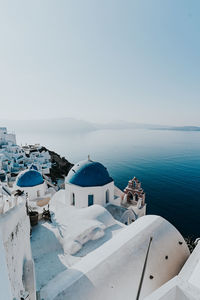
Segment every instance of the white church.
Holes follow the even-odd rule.
[[[25,170],[20,172],[16,179],[15,184],[13,188],[15,190],[19,190],[23,192],[26,199],[27,199],[29,208],[37,211],[41,213],[43,208],[47,206],[49,203],[52,197],[55,192],[55,189],[49,186],[49,182],[43,178],[43,177],[42,173],[38,171],[37,167],[35,165],[31,165],[28,169]]]
[[[144,216],[146,213],[145,195],[140,183],[136,177],[129,181],[129,182],[123,193],[119,188],[115,186],[114,181],[110,176],[106,167],[105,167],[100,162],[92,161],[88,155],[88,159],[79,162],[73,166],[65,180],[65,201],[66,205],[71,205],[77,208],[84,208],[96,204],[106,207],[113,216],[123,223],[127,224],[134,221],[139,217]]]
[[[113,179],[109,175],[107,170],[101,163],[92,161],[89,157],[88,160],[86,160],[79,162],[73,166],[65,180],[66,201],[73,205],[77,208],[82,208],[87,207],[94,204],[98,204],[104,206],[109,203],[114,201],[114,183]]]

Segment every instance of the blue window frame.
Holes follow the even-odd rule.
[[[88,195],[88,206],[90,206],[94,204],[94,195]]]

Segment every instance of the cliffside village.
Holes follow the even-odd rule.
[[[32,300],[60,300],[65,299],[72,300],[90,300],[111,299],[120,300],[143,299],[147,300],[166,299],[200,299],[200,246],[197,239],[195,249],[191,254],[183,237],[174,226],[160,216],[146,215],[146,204],[145,193],[139,180],[135,177],[129,180],[123,191],[118,188],[106,167],[99,162],[93,161],[90,157],[73,165],[63,158],[38,144],[17,146],[15,134],[7,132],[7,128],[0,128],[0,257],[1,261],[0,276],[0,299],[13,300],[27,299]]]

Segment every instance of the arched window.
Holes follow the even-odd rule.
[[[109,203],[109,190],[107,188],[106,193],[106,203]]]
[[[72,205],[75,206],[75,195],[76,194],[72,193]]]
[[[127,202],[131,204],[133,200],[133,194],[130,192],[128,192],[127,197]]]

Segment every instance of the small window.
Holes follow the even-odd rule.
[[[75,195],[76,194],[72,193],[72,205],[75,206]]]
[[[106,204],[109,203],[109,190],[106,190]]]
[[[37,197],[40,197],[40,191],[38,189],[37,193]]]

